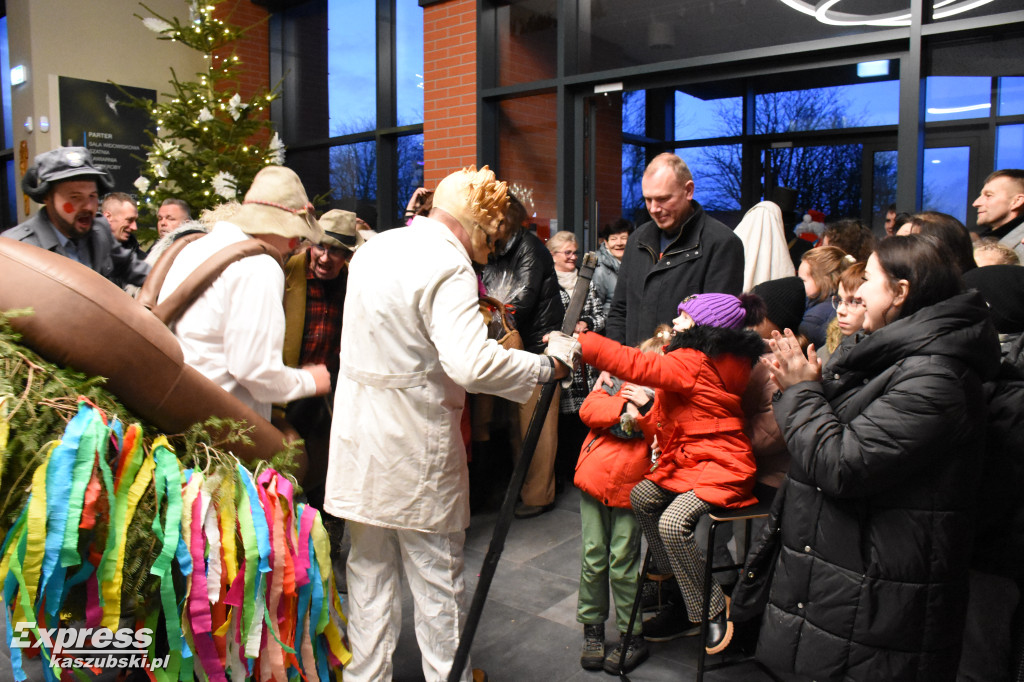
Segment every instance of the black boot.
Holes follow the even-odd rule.
[[[722,652],[729,644],[732,638],[733,632],[733,624],[728,618],[726,609],[723,609],[719,614],[709,620],[705,646],[707,654],[713,655]]]

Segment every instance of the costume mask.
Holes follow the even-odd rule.
[[[450,174],[438,184],[433,197],[433,207],[443,210],[457,220],[466,231],[471,243],[470,258],[477,263],[486,264],[489,256],[495,249],[496,242],[506,239],[509,231],[503,219],[509,203],[506,183],[497,180],[493,172],[485,165],[479,171],[473,166]]]

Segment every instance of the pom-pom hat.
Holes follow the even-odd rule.
[[[721,293],[706,293],[689,296],[678,305],[678,313],[687,313],[693,320],[696,325],[701,325],[733,329],[742,329],[747,314],[740,299],[732,295]]]

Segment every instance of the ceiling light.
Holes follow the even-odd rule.
[[[968,105],[959,107],[939,108],[930,107],[926,110],[928,114],[940,115],[945,114],[953,114],[992,108],[990,103],[982,103],[980,104]]]
[[[837,26],[851,26],[862,25],[896,27],[901,26],[909,26],[911,22],[911,13],[908,9],[870,15],[841,12],[835,9],[843,0],[819,0],[815,3],[804,0],[779,0],[780,2],[797,11],[816,18],[821,23]],[[971,10],[992,2],[992,0],[933,0],[932,11],[932,19],[942,19]]]

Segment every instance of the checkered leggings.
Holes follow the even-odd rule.
[[[693,622],[698,622],[702,603],[702,591],[705,560],[694,537],[694,530],[701,517],[712,509],[712,505],[698,498],[693,491],[679,494],[668,491],[646,479],[639,482],[630,493],[631,505],[650,547],[657,570],[664,571],[666,566],[670,566],[682,593],[689,617]],[[712,575],[711,594],[708,615],[711,619],[725,608],[724,592]]]

